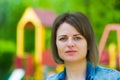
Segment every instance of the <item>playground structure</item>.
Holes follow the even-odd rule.
[[[110,68],[114,68],[115,70],[116,66],[116,60],[118,57],[118,66],[120,71],[120,24],[110,24],[106,26],[104,30],[103,35],[101,38],[101,40],[99,46],[99,58],[102,59],[101,55],[102,57],[102,51],[104,50],[105,46],[106,43],[109,35],[111,31],[116,31],[117,35],[117,39],[118,49],[118,55],[117,53],[115,44],[111,44],[109,47],[108,52],[109,50],[109,57],[108,55],[109,59],[109,66]]]
[[[40,10],[32,8],[30,8],[30,7],[26,9],[25,12],[19,22],[17,28],[17,58],[18,56],[17,60],[19,63],[21,59],[22,60],[26,57],[27,57],[26,66],[27,71],[25,72],[27,73],[26,76],[27,77],[32,76],[29,74],[32,74],[33,72],[33,64],[35,64],[35,70],[34,74],[33,74],[35,79],[36,80],[43,80],[43,73],[42,58],[43,60],[42,55],[45,50],[45,32],[46,34],[45,30],[46,28],[50,28],[56,16],[54,12],[46,10],[42,10],[42,9]],[[27,56],[24,51],[24,29],[27,23],[32,23],[34,25],[35,29],[35,48],[34,57],[30,56]],[[19,61],[18,59],[19,57]],[[20,65],[19,66],[20,68]]]
[[[23,63],[26,65],[25,72],[25,78],[29,80],[29,77],[32,76],[36,79],[33,80],[44,80],[43,73],[43,64],[48,64],[52,66],[57,66],[56,70],[62,70],[63,66],[62,65],[58,66],[53,62],[50,55],[50,51],[45,49],[45,40],[46,28],[51,28],[53,22],[56,16],[54,12],[48,10],[36,9],[30,7],[26,9],[24,13],[17,26],[17,50],[16,59],[17,59],[15,63],[17,69],[18,68],[25,68],[21,65],[23,64],[22,62],[24,59],[26,63]],[[106,56],[110,58],[109,63],[109,67],[114,68],[116,68],[116,57],[118,54],[118,59],[119,67],[120,67],[120,36],[120,25],[116,24],[110,24],[112,25],[107,25],[105,29],[102,37],[100,41],[99,48],[99,53],[100,60],[102,59],[103,51],[105,47],[105,45],[107,41],[110,31],[114,31],[113,30],[117,31],[118,45],[118,53],[117,55],[116,52],[116,45],[112,44],[111,45],[109,48],[109,56]],[[35,49],[34,56],[28,55],[25,54],[24,49],[24,30],[27,23],[32,23],[34,25],[35,29]]]

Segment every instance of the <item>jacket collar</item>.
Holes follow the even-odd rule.
[[[59,74],[59,76],[58,80],[65,80],[66,76],[66,69],[65,67],[64,71]]]
[[[87,65],[86,76],[86,80],[93,80],[95,75],[95,67],[90,64],[92,63],[88,62],[87,61]]]
[[[86,75],[86,80],[94,80],[95,73],[95,69],[91,64],[90,62],[87,62],[87,66]],[[66,69],[65,67],[64,71],[59,74],[58,80],[65,80],[66,74]]]

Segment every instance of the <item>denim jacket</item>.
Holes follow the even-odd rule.
[[[120,72],[112,69],[106,68],[99,66],[97,66],[93,67],[90,62],[87,62],[86,78],[86,80],[120,80]],[[65,80],[66,74],[66,69],[63,69],[65,70],[60,73],[56,74],[52,76],[50,76],[46,79],[49,80]]]

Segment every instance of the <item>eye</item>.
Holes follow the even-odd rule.
[[[81,37],[76,37],[78,36],[74,37],[74,40],[78,41],[79,39],[80,41]]]
[[[58,40],[62,41],[66,41],[68,39],[66,37],[62,37]]]

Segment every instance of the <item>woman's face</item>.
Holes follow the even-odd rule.
[[[86,60],[87,48],[87,42],[85,38],[74,28],[75,27],[65,22],[63,23],[59,26],[59,27],[57,31],[56,42],[57,47],[59,56],[61,56],[59,57],[65,61],[63,62],[72,62]]]

